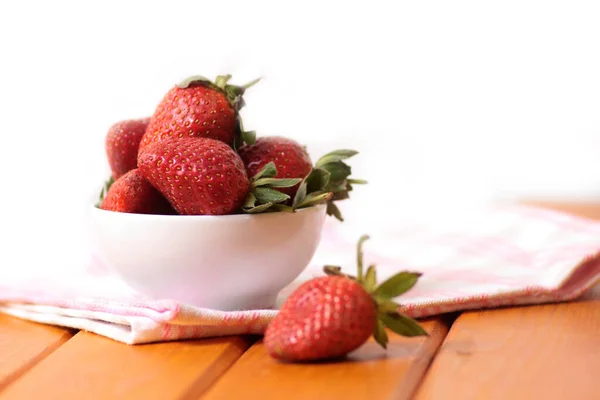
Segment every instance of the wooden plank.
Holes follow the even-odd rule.
[[[434,361],[417,395],[418,400],[447,398],[466,399],[599,399],[600,395],[597,382],[600,369],[600,286],[589,293],[579,302],[550,305],[512,308],[466,313],[460,316],[453,325],[447,338]]]
[[[0,391],[17,379],[29,369],[72,337],[73,332],[66,329],[30,322],[3,314],[0,315]]]
[[[309,399],[323,398],[328,400],[343,399],[408,399],[419,384],[433,357],[448,331],[449,323],[438,319],[425,321],[424,325],[430,334],[429,338],[406,338],[390,333],[390,342],[387,352],[371,341],[348,356],[347,360],[329,363],[307,364],[295,364],[278,362],[267,355],[262,342],[255,343],[240,359],[209,391],[202,399],[210,400],[223,399]]]
[[[241,337],[233,337],[131,346],[120,343],[107,338],[84,332],[80,332],[68,342],[11,385],[2,394],[1,399],[19,399],[26,400],[38,398],[41,392],[44,399],[155,399],[159,400],[180,399],[195,399],[241,356],[252,343],[251,338]]]
[[[564,212],[583,217],[594,219],[600,219],[600,202],[567,202],[544,200],[524,200],[519,203],[527,205],[551,209]]]

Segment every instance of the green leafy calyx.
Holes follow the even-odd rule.
[[[260,81],[260,78],[240,86],[228,84],[232,76],[228,74],[217,76],[214,82],[203,76],[198,75],[189,77],[180,82],[177,86],[181,89],[185,89],[190,87],[202,85],[222,92],[227,98],[236,114],[237,125],[234,143],[234,148],[237,149],[244,143],[251,145],[255,143],[256,135],[254,131],[245,131],[239,111],[245,106],[245,102],[243,98],[245,91]]]
[[[112,175],[105,182],[100,192],[98,201],[95,203],[96,207],[100,207],[106,196],[110,188],[115,181]]]
[[[366,181],[358,179],[350,179],[351,171],[351,167],[343,161],[359,153],[354,150],[343,149],[334,151],[324,155],[319,159],[310,173],[301,183],[293,201],[293,207],[296,209],[312,206],[316,204],[323,203],[327,203],[327,214],[333,216],[343,222],[343,218],[339,209],[334,202],[349,198],[349,192],[353,190],[353,185],[367,183]]]
[[[421,274],[417,272],[403,271],[396,273],[377,286],[376,266],[371,264],[364,272],[363,267],[363,244],[370,237],[366,235],[362,235],[358,242],[357,249],[357,277],[343,273],[341,267],[328,265],[324,267],[324,271],[327,275],[340,276],[355,280],[362,285],[366,292],[370,294],[377,309],[377,320],[374,328],[373,337],[383,348],[387,348],[388,338],[385,328],[403,336],[413,337],[418,336],[428,336],[428,334],[418,322],[398,311],[401,306],[392,300],[408,291],[415,285]]]
[[[275,164],[271,162],[266,165],[255,175],[251,178],[250,183],[251,189],[246,197],[241,210],[246,213],[260,213],[268,211],[283,211],[294,212],[293,208],[283,204],[289,200],[290,196],[277,190],[281,188],[292,187],[299,183],[302,179],[281,179],[275,178],[277,171]]]

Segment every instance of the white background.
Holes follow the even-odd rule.
[[[330,149],[341,147],[360,149],[361,155],[352,161],[356,176],[370,180],[369,187],[360,188],[343,209],[368,231],[374,220],[394,221],[401,214],[421,215],[501,198],[556,197],[579,200],[600,197],[600,3],[592,1],[366,1],[356,2],[140,1],[1,1],[0,6],[0,177],[1,269],[48,268],[74,264],[85,251],[85,211],[108,171],[102,142],[109,126],[117,120],[150,115],[163,94],[176,82],[192,74],[214,75],[231,72],[238,84],[262,75],[265,79],[246,95],[248,106],[243,112],[246,126],[263,135],[284,134],[308,145],[314,159]]]

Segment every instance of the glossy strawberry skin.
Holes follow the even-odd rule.
[[[376,308],[373,300],[360,284],[353,280],[342,276],[326,276],[313,279],[304,283],[290,295],[267,328],[264,338],[264,343],[267,351],[273,358],[285,361],[311,361],[341,357],[361,346],[373,332],[376,324]]]
[[[124,174],[112,184],[100,206],[101,209],[111,211],[127,213],[150,214],[175,214],[175,212],[168,202],[140,173],[139,169],[133,169]]]
[[[139,168],[144,177],[166,197],[179,214],[190,215],[222,215],[234,213],[240,208],[250,188],[250,184],[242,161],[234,150],[221,141],[205,138],[192,137],[190,138],[170,138],[152,144],[141,151],[138,160]]]
[[[147,131],[140,144],[140,150],[153,143],[169,138],[200,137],[210,138],[222,141],[229,145],[233,144],[237,126],[237,118],[236,113],[225,94],[216,89],[199,84],[194,84],[186,88],[173,87],[162,99],[151,118]]]
[[[111,169],[112,175],[115,180],[131,170],[137,168],[137,158],[139,145],[144,134],[148,126],[150,118],[126,120],[115,123],[108,130],[105,140],[105,149],[109,165]]]
[[[246,167],[249,176],[252,177],[257,173],[267,164],[272,161],[275,165],[278,171],[277,178],[298,178],[303,179],[309,174],[312,168],[312,162],[309,155],[303,146],[291,139],[278,136],[259,137],[253,145],[245,145],[240,148],[238,152]],[[280,191],[289,195],[293,198],[297,190],[299,185],[288,188],[282,188]]]

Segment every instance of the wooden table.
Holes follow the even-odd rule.
[[[563,399],[586,400],[600,399],[600,285],[577,302],[472,312],[429,319],[423,323],[431,335],[427,339],[406,339],[390,334],[391,342],[387,353],[371,342],[349,356],[349,361],[311,365],[295,365],[278,363],[267,356],[259,337],[236,337],[134,346],[128,346],[97,335],[38,324],[0,315],[0,399],[240,399],[462,399]],[[557,205],[552,207],[600,218],[600,205]]]

